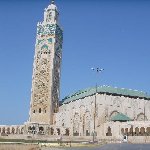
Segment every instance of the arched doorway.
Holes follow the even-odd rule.
[[[10,134],[10,128],[8,126],[7,130],[7,134]]]
[[[12,129],[11,133],[14,134],[15,134],[15,128],[13,126]]]
[[[139,136],[139,128],[137,126],[135,129],[135,136]]]
[[[150,136],[150,127],[148,127],[147,126],[146,131],[147,136]]]
[[[2,130],[2,134],[5,134],[5,127],[3,127]]]
[[[112,134],[110,126],[107,128],[107,131],[106,136],[112,136]]]
[[[145,129],[146,128],[142,127],[140,129],[140,135],[143,136],[145,135]]]

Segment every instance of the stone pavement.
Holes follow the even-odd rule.
[[[74,147],[68,148],[42,148],[42,150],[150,150],[150,144],[128,144],[125,143],[121,144],[108,144],[103,146],[97,147],[90,147],[82,148],[84,147],[80,148],[79,147],[77,148],[72,148]]]

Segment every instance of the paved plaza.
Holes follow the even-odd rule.
[[[41,150],[150,150],[150,144],[109,144],[107,145],[103,145],[105,146],[90,148],[92,147],[88,148],[87,147],[85,148],[44,148]]]

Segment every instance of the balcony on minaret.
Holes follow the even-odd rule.
[[[59,14],[57,10],[57,6],[55,5],[53,0],[52,0],[51,4],[48,6],[49,7],[45,9],[44,14],[44,22],[48,23],[57,24],[58,22],[58,18]]]

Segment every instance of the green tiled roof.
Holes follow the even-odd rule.
[[[113,117],[112,118],[111,120],[114,121],[131,121],[131,119],[127,116],[121,113],[119,113]]]
[[[141,91],[133,90],[129,89],[119,88],[108,86],[98,86],[97,88],[97,92],[100,93],[104,93],[113,94],[132,97],[137,97],[141,98],[148,99],[150,100],[150,95],[149,95],[146,93]],[[93,88],[89,88],[82,90],[80,90],[76,92],[73,94],[66,96],[63,100],[62,98],[63,104],[68,103],[72,101],[76,100],[92,95],[96,93],[96,89],[94,86]]]

